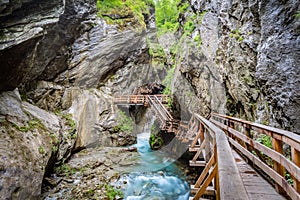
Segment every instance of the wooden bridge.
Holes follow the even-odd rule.
[[[172,117],[172,116],[164,105],[168,103],[169,96],[167,95],[126,95],[122,96],[119,96],[114,98],[114,103],[120,105],[142,105],[148,107],[150,107],[155,116],[159,119],[161,126],[160,125],[161,130],[166,130],[166,131],[175,133],[177,130],[180,122]]]
[[[194,113],[186,126],[177,122],[177,130],[171,130],[176,134],[176,138],[184,142],[190,142],[189,151],[196,153],[190,163],[191,166],[203,167],[203,170],[194,185],[191,186],[191,195],[190,199],[199,199],[212,198],[229,200],[234,199],[238,199],[245,200],[249,199],[262,200],[268,199],[273,200],[290,199],[295,200],[300,200],[300,136],[291,132],[235,118],[215,113],[212,114],[209,120],[195,113]],[[166,97],[152,95],[144,97],[142,105],[151,106],[158,117],[166,121],[174,119],[168,113],[167,109],[163,105],[167,102]],[[263,135],[271,141],[272,147],[266,146],[254,139],[259,135]],[[113,101],[116,103],[125,103],[125,98],[118,97]],[[136,96],[126,97],[128,104],[134,104],[131,98]]]

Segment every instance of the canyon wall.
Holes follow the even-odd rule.
[[[135,142],[135,134],[121,133],[113,128],[119,125],[118,108],[112,104],[112,96],[132,93],[135,88],[146,83],[161,82],[170,66],[176,65],[171,82],[171,90],[177,102],[179,115],[184,120],[188,120],[191,112],[197,112],[206,117],[212,112],[222,113],[293,131],[299,134],[300,126],[300,19],[295,15],[300,9],[300,1],[216,0],[203,0],[181,1],[188,4],[187,8],[179,17],[180,28],[173,37],[166,35],[159,39],[153,34],[154,10],[145,16],[146,26],[139,29],[130,28],[131,21],[122,31],[117,24],[109,23],[98,17],[95,0],[66,1],[57,0],[49,1],[18,0],[20,1],[0,1],[0,113],[1,133],[0,196],[4,198],[29,199],[39,196],[44,174],[50,172],[55,162],[61,162],[70,156],[71,152],[90,147],[127,145]],[[162,46],[166,55],[154,57],[149,51],[154,42],[156,46]],[[171,58],[169,41],[177,46],[175,61]],[[8,177],[14,177],[9,182]]]
[[[293,131],[299,134],[300,116],[299,96],[300,80],[300,49],[299,42],[300,18],[295,16],[300,9],[299,1],[239,1],[235,0],[217,1],[204,1],[192,0],[188,10],[181,15],[180,21],[183,28],[188,23],[193,23],[195,27],[185,41],[189,41],[189,45],[182,43],[181,48],[186,48],[184,57],[180,58],[178,66],[178,79],[175,89],[179,91],[181,98],[185,96],[188,100],[182,100],[183,104],[190,101],[199,106],[196,110],[206,116],[211,112],[218,112]],[[197,100],[190,94],[182,82],[190,86],[198,98]],[[182,27],[182,33],[186,32]]]

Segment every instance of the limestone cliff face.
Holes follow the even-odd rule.
[[[60,72],[67,68],[67,62],[70,55],[70,48],[75,39],[81,34],[91,28],[91,21],[94,17],[96,4],[95,0],[72,1],[52,0],[39,1],[25,0],[23,1],[1,1],[0,4],[1,11],[0,16],[0,70],[0,91],[7,90],[11,90],[25,83],[35,79],[52,79]]]
[[[299,133],[299,117],[300,109],[299,104],[300,100],[299,95],[300,82],[299,71],[300,51],[299,38],[300,19],[295,17],[296,12],[300,9],[300,4],[296,1],[287,2],[269,1],[199,1],[195,0],[190,3],[190,11],[180,18],[183,25],[191,13],[199,17],[192,19],[196,27],[191,35],[189,49],[194,49],[195,39],[199,33],[202,40],[200,50],[189,50],[188,55],[181,59],[179,73],[191,86],[199,99],[192,102],[199,102],[200,106],[199,111],[207,114],[211,111],[218,111],[248,119],[294,131]],[[182,85],[180,80],[177,85]]]
[[[296,1],[282,3],[275,1],[261,2],[260,11],[261,38],[257,49],[258,53],[258,60],[255,74],[264,97],[268,103],[266,107],[272,121],[275,119],[280,126],[287,128],[299,133],[300,125],[300,52],[300,18],[295,18],[295,12],[300,10],[300,3]]]
[[[1,185],[0,194],[1,198],[6,199],[32,199],[37,198],[40,194],[44,174],[49,172],[51,166],[53,167],[54,163],[68,157],[75,142],[72,136],[74,133],[69,125],[65,124],[65,120],[63,118],[47,112],[26,102],[22,102],[17,90],[0,94],[0,141],[1,145],[0,150],[0,181]]]

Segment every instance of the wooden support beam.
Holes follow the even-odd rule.
[[[205,193],[206,189],[210,183],[211,183],[217,172],[217,168],[218,164],[216,164],[213,168],[213,170],[212,171],[204,181],[203,183],[197,192],[193,199],[195,200],[199,200],[201,196]]]
[[[211,148],[211,143],[213,142],[213,138],[211,136],[209,132],[208,134],[209,130],[205,129],[205,133],[204,133],[206,141],[205,149],[205,153],[204,157],[206,161],[210,160],[211,157],[213,153],[213,148]]]
[[[198,132],[196,136],[191,145],[192,148],[195,146],[198,141],[199,138],[201,142],[202,141],[204,140],[204,127],[202,123],[200,123],[199,131]]]
[[[215,163],[215,158],[213,155],[202,172],[195,184],[195,187],[200,187],[200,186],[204,179],[207,175],[208,174],[210,169]]]
[[[205,190],[204,195],[213,196],[215,196],[215,192],[216,193],[214,188],[213,186],[209,186],[206,188],[206,192]],[[195,185],[191,185],[191,192],[192,194],[196,194],[199,189],[200,189],[199,187],[197,188],[196,189]]]
[[[205,138],[201,145],[199,149],[198,149],[196,154],[195,155],[192,160],[193,162],[197,162],[196,161],[201,153],[202,153],[202,151],[204,148],[206,143],[206,139]]]
[[[190,160],[189,163],[190,166],[199,167],[205,167],[206,165],[206,161],[194,161]]]

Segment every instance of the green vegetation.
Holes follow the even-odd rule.
[[[45,150],[44,147],[40,146],[38,149],[40,154],[45,154]]]
[[[155,44],[151,43],[153,44],[149,45],[149,55],[153,57],[154,58],[164,58],[165,56],[164,48],[159,44]]]
[[[68,113],[64,114],[60,111],[57,111],[54,113],[60,116],[64,119],[65,119],[65,125],[70,127],[68,131],[71,137],[71,139],[76,139],[77,135],[76,132],[76,124],[71,113]]]
[[[53,146],[52,148],[52,152],[55,153],[58,151],[58,146]]]
[[[164,48],[158,43],[150,43],[150,41],[148,45],[149,47],[149,54],[151,57],[152,66],[154,66],[156,70],[157,69],[163,69],[164,67],[164,65],[167,61],[166,55],[164,51]]]
[[[167,75],[163,81],[164,82],[162,82],[165,87],[166,85],[166,87],[163,92],[163,94],[171,95],[171,91],[172,93],[171,89],[172,79],[174,75],[175,70],[175,66],[176,65],[172,66],[173,67],[169,69]]]
[[[49,143],[54,144],[58,144],[59,142],[59,138],[57,137],[58,136],[53,133],[51,133],[49,134],[51,138],[51,142]]]
[[[267,135],[262,134],[260,135],[259,136],[256,140],[257,141],[268,147],[268,148],[272,148],[272,141],[271,137]]]
[[[295,15],[296,18],[300,18],[300,10],[298,11],[297,12]]]
[[[158,132],[159,131],[154,123],[151,127],[151,134],[154,134]],[[150,137],[151,137],[151,136],[150,135]]]
[[[235,38],[238,42],[242,42],[244,39],[241,35],[240,31],[237,29],[233,30],[232,30],[230,34],[229,33],[230,38]]]
[[[168,71],[167,75],[163,81],[164,82],[162,82],[165,87],[164,92],[163,90],[163,94],[169,95],[167,107],[170,108],[171,108],[172,104],[172,97],[171,99],[172,91],[171,87],[172,83],[172,79],[174,75],[175,69],[175,65]]]
[[[70,132],[74,132],[76,124],[74,120],[73,121],[73,117],[72,114],[68,113],[67,114],[63,114],[62,116],[66,121],[65,125],[67,125],[71,127],[72,129],[71,128]]]
[[[114,188],[113,186],[109,185],[105,185],[106,192],[106,196],[109,200],[113,200],[117,197],[115,196],[119,196],[120,198],[124,198],[124,197],[123,193],[119,190]]]
[[[125,0],[127,1],[119,0],[97,0],[98,16],[105,19],[108,23],[114,24],[118,24],[121,29],[125,27],[129,23],[136,28],[143,27],[145,27],[144,18],[143,12],[149,14],[149,8],[150,6],[154,7],[154,3],[153,0]]]
[[[126,115],[126,113],[120,110],[119,109],[118,115],[118,119],[117,117],[119,124],[119,125],[114,127],[114,131],[117,132],[124,132],[129,134],[132,133],[134,127],[134,123],[130,117]]]
[[[157,0],[156,7],[156,23],[159,34],[162,34],[168,32],[174,32],[178,29],[179,25],[178,21],[179,11],[177,5],[179,2],[179,0]],[[185,7],[187,6],[185,3]]]
[[[178,6],[179,13],[183,13],[187,12],[187,11],[189,7],[190,6],[188,2],[183,2],[185,3],[180,3]]]
[[[55,167],[55,172],[64,176],[69,177],[71,175],[75,174],[76,170],[76,169],[73,168],[69,165],[65,163],[62,164],[62,165],[56,168]]]
[[[150,134],[149,142],[151,149],[159,149],[163,144],[163,140],[159,135],[155,134],[150,133],[152,134]]]
[[[184,25],[184,32],[185,34],[190,35],[194,30],[196,28],[192,20],[187,21]]]
[[[260,134],[256,140],[257,141],[260,143],[261,143],[265,146],[272,149],[272,141],[271,137],[267,135],[261,134],[261,136]],[[271,158],[263,153],[264,152],[256,152],[256,155],[259,154],[258,156],[268,165],[271,167],[273,167],[274,163],[272,159],[273,158]]]
[[[26,126],[19,126],[13,123],[12,124],[13,127],[22,132],[27,132],[31,130],[37,129],[42,130],[46,130],[46,128],[42,122],[38,119],[33,119],[28,121]]]
[[[163,144],[163,140],[161,136],[160,135],[160,130],[156,124],[154,123],[151,127],[151,132],[149,140],[149,142],[151,149],[155,149],[156,150],[160,148]]]
[[[293,179],[291,175],[286,171],[284,172],[284,176],[287,181],[290,185],[293,185]]]
[[[202,44],[202,40],[200,35],[199,33],[196,37],[195,35],[194,41],[199,43]]]

